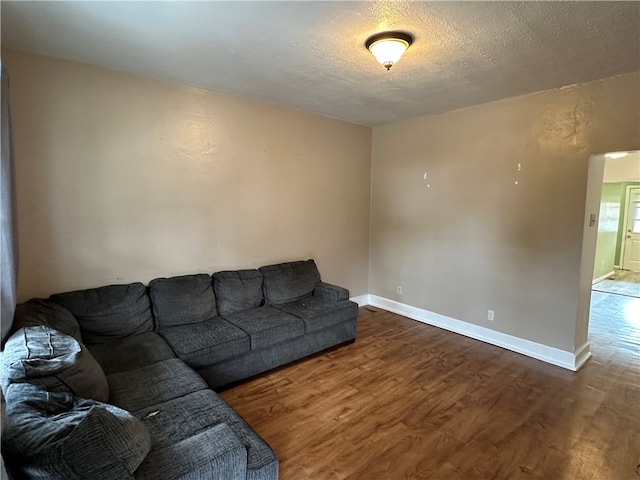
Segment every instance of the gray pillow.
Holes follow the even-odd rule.
[[[39,325],[44,325],[52,328],[62,333],[73,337],[80,342],[82,341],[79,324],[71,312],[60,305],[46,299],[32,299],[27,302],[21,304],[16,307],[13,331],[17,331],[21,328]]]
[[[320,282],[320,275],[313,259],[305,261],[299,261],[266,266],[258,268],[264,277],[263,287],[264,291],[265,301],[267,305],[288,303],[294,301],[310,296],[315,288]]]
[[[262,284],[263,286],[263,275],[258,270],[252,269],[246,270],[228,271],[218,272],[213,274],[213,282],[219,316],[224,316],[245,310],[256,308],[261,306],[263,301]]]
[[[149,291],[153,306],[153,311],[158,327],[165,327],[182,325],[201,322],[217,316],[216,305],[211,276],[204,274],[191,275],[154,279],[149,284]]]
[[[103,343],[118,338],[139,334],[153,330],[153,319],[151,313],[149,298],[146,293],[146,288],[141,282],[122,285],[113,285],[97,288],[52,295],[50,299],[68,309],[76,318],[80,326],[84,342],[88,344]]]
[[[9,384],[29,382],[43,387],[50,392],[67,392],[71,394],[100,401],[107,401],[109,396],[109,387],[103,370],[85,346],[72,337],[45,326],[34,326],[20,329],[8,339],[2,358],[2,371],[0,377],[5,393]]]
[[[32,384],[11,384],[6,394],[6,415],[2,435],[2,453],[9,468],[18,478],[60,480],[90,479],[95,480],[133,479],[133,474],[149,452],[151,445],[150,435],[146,426],[128,412],[115,406],[76,397],[68,394],[47,392]]]

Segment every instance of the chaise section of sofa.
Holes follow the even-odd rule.
[[[50,299],[35,299],[18,306],[12,335],[5,345],[0,383],[7,400],[8,417],[2,439],[3,454],[10,469],[25,478],[80,479],[225,479],[278,480],[278,461],[272,449],[241,417],[212,390],[336,346],[355,340],[358,310],[346,289],[323,282],[313,259],[249,269],[154,279],[146,287],[140,283],[116,285],[51,295]],[[97,448],[118,452],[119,446],[132,453],[109,455]]]
[[[14,332],[4,347],[2,372],[10,372],[10,378],[3,379],[3,391],[7,396],[8,417],[3,430],[3,456],[11,473],[22,478],[81,479],[185,479],[189,478],[278,479],[278,464],[274,452],[204,381],[195,371],[178,358],[162,336],[155,332],[150,302],[145,289],[137,283],[53,295],[52,300],[33,300],[18,307]],[[126,445],[137,438],[142,444],[141,453],[124,466],[115,458],[104,455],[105,442]],[[83,398],[95,391],[96,378],[109,388],[98,400]],[[62,402],[55,413],[47,399]],[[86,331],[92,342],[87,347],[82,340]],[[38,365],[35,377],[24,372],[34,372],[33,365]],[[126,429],[128,425],[135,427],[135,435]],[[82,358],[87,358],[92,368],[87,368]],[[68,377],[70,366],[73,371],[72,382]],[[43,379],[43,372],[53,380]],[[46,345],[55,345],[53,351]]]

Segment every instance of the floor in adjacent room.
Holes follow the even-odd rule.
[[[608,293],[612,293],[622,295],[640,297],[640,272],[625,270],[615,270],[614,274],[610,277],[599,282],[593,285],[593,290]]]
[[[330,479],[397,480],[579,479],[640,480],[640,444],[640,298],[593,291],[590,328],[592,358],[577,374],[524,356],[371,307],[360,308],[357,342],[278,370],[223,392],[223,396],[275,450],[280,461],[280,480],[326,480]]]

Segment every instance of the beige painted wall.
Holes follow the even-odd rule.
[[[627,156],[620,158],[606,158],[604,170],[603,182],[635,182],[640,181],[640,152],[636,151],[628,152]]]
[[[443,114],[375,128],[373,134],[371,255],[369,293],[570,352],[582,346],[588,339],[583,311],[578,311],[579,284],[589,155],[593,153],[637,149],[640,145],[639,74],[633,74],[519,97]],[[487,322],[487,309],[495,310],[495,322]],[[404,288],[401,296],[395,292],[398,285]]]
[[[577,308],[588,157],[593,153],[640,148],[638,75],[628,75],[507,100],[376,128],[370,129],[299,112],[79,64],[7,50],[2,58],[10,73],[20,242],[19,300],[65,290],[189,273],[251,267],[289,259],[315,257],[325,280],[347,286],[353,295],[370,293],[568,351],[586,342],[585,307]],[[497,312],[494,323],[486,321],[487,309]],[[371,194],[371,232],[369,252],[369,190]],[[403,296],[396,295],[396,286],[403,286]]]
[[[160,276],[254,267],[274,262],[315,257],[324,280],[348,287],[354,296],[366,293],[368,281],[371,129],[330,119],[76,63],[11,51],[3,51],[3,60],[9,71],[16,173],[19,232],[19,300],[66,290],[151,279]]]

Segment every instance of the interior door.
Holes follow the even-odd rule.
[[[629,190],[628,202],[626,211],[624,248],[622,265],[623,269],[640,271],[640,188],[633,188]]]

